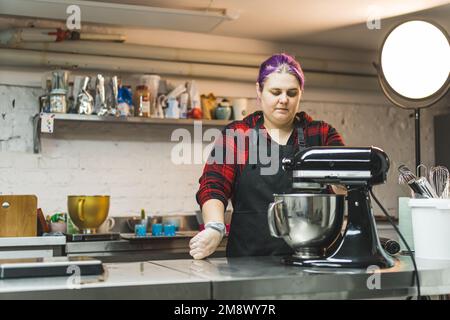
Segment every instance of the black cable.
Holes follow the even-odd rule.
[[[420,286],[420,282],[419,275],[415,259],[411,249],[410,248],[407,242],[398,228],[388,213],[375,196],[371,188],[370,187],[369,191],[371,195],[384,214],[387,218],[389,222],[394,228],[397,233],[400,237],[402,241],[405,245],[407,249],[413,263],[414,269],[414,273],[416,281],[417,291],[417,299],[420,300],[422,299]]]

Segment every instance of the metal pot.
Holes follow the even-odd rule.
[[[198,225],[196,216],[192,215],[170,215],[168,216],[163,216],[162,219],[162,223],[165,224],[172,224],[176,227],[176,231],[187,231],[198,230],[199,228],[199,223]]]
[[[271,235],[278,238],[283,238],[289,246],[295,250],[294,256],[301,258],[318,258],[322,257],[326,254],[326,250],[336,241],[340,234],[343,226],[344,216],[345,196],[333,194],[302,194],[274,194],[274,202],[269,205],[268,214],[268,219]]]

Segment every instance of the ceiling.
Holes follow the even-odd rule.
[[[307,44],[332,47],[371,50],[377,50],[386,34],[394,24],[412,18],[419,18],[431,20],[441,24],[448,32],[450,28],[450,0],[277,0],[155,0],[92,0],[88,1],[78,0],[78,2],[95,3],[102,6],[106,3],[121,4],[116,7],[114,13],[123,20],[119,21],[114,17],[114,24],[126,27],[131,20],[139,27],[149,28],[150,20],[155,21],[158,17],[152,16],[145,10],[137,8],[141,14],[139,23],[136,15],[127,18],[120,5],[132,5],[176,9],[188,9],[202,12],[206,11],[219,12],[226,10],[239,16],[234,20],[226,20],[214,26],[207,34],[214,35],[297,44]],[[44,0],[20,0],[26,6],[17,10],[19,14],[26,11],[27,3],[33,4],[35,10],[43,3],[55,7],[54,3],[71,3],[71,0]],[[179,15],[170,20],[166,17],[160,18],[163,23],[157,22],[158,28],[178,30],[184,17]],[[187,31],[185,26],[194,27],[200,24],[201,15],[191,20],[184,21],[185,28],[179,31]],[[2,1],[8,2],[18,9],[18,3],[10,0],[0,0],[0,16],[1,12]],[[41,13],[40,17],[37,13],[35,18],[54,17],[53,13],[49,16]],[[98,21],[98,15],[94,14],[90,21]],[[372,29],[367,26],[367,21],[372,21]],[[66,16],[63,6],[61,13]],[[91,10],[90,10],[83,16],[87,17]],[[37,12],[31,11],[32,17]]]
[[[381,42],[384,36],[394,24],[412,17],[430,19],[439,23],[448,31],[450,27],[450,0],[319,0],[283,0],[279,1],[267,0],[131,0],[127,1],[111,0],[95,0],[99,2],[110,2],[179,9],[209,10],[211,11],[227,9],[238,13],[240,18],[230,21],[226,21],[217,26],[210,34],[244,38],[294,43],[322,45],[338,47],[376,50]],[[367,21],[375,16],[380,18],[380,29],[368,29]]]

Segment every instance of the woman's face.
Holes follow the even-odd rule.
[[[295,115],[298,111],[300,99],[302,93],[297,79],[294,75],[287,73],[278,73],[274,72],[266,78],[262,92],[261,91],[257,82],[257,94],[260,99],[262,109],[265,119],[269,120],[271,124],[281,127],[288,125],[293,121]]]

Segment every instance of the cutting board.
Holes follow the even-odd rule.
[[[0,195],[0,237],[28,237],[37,235],[37,197],[34,195]]]

